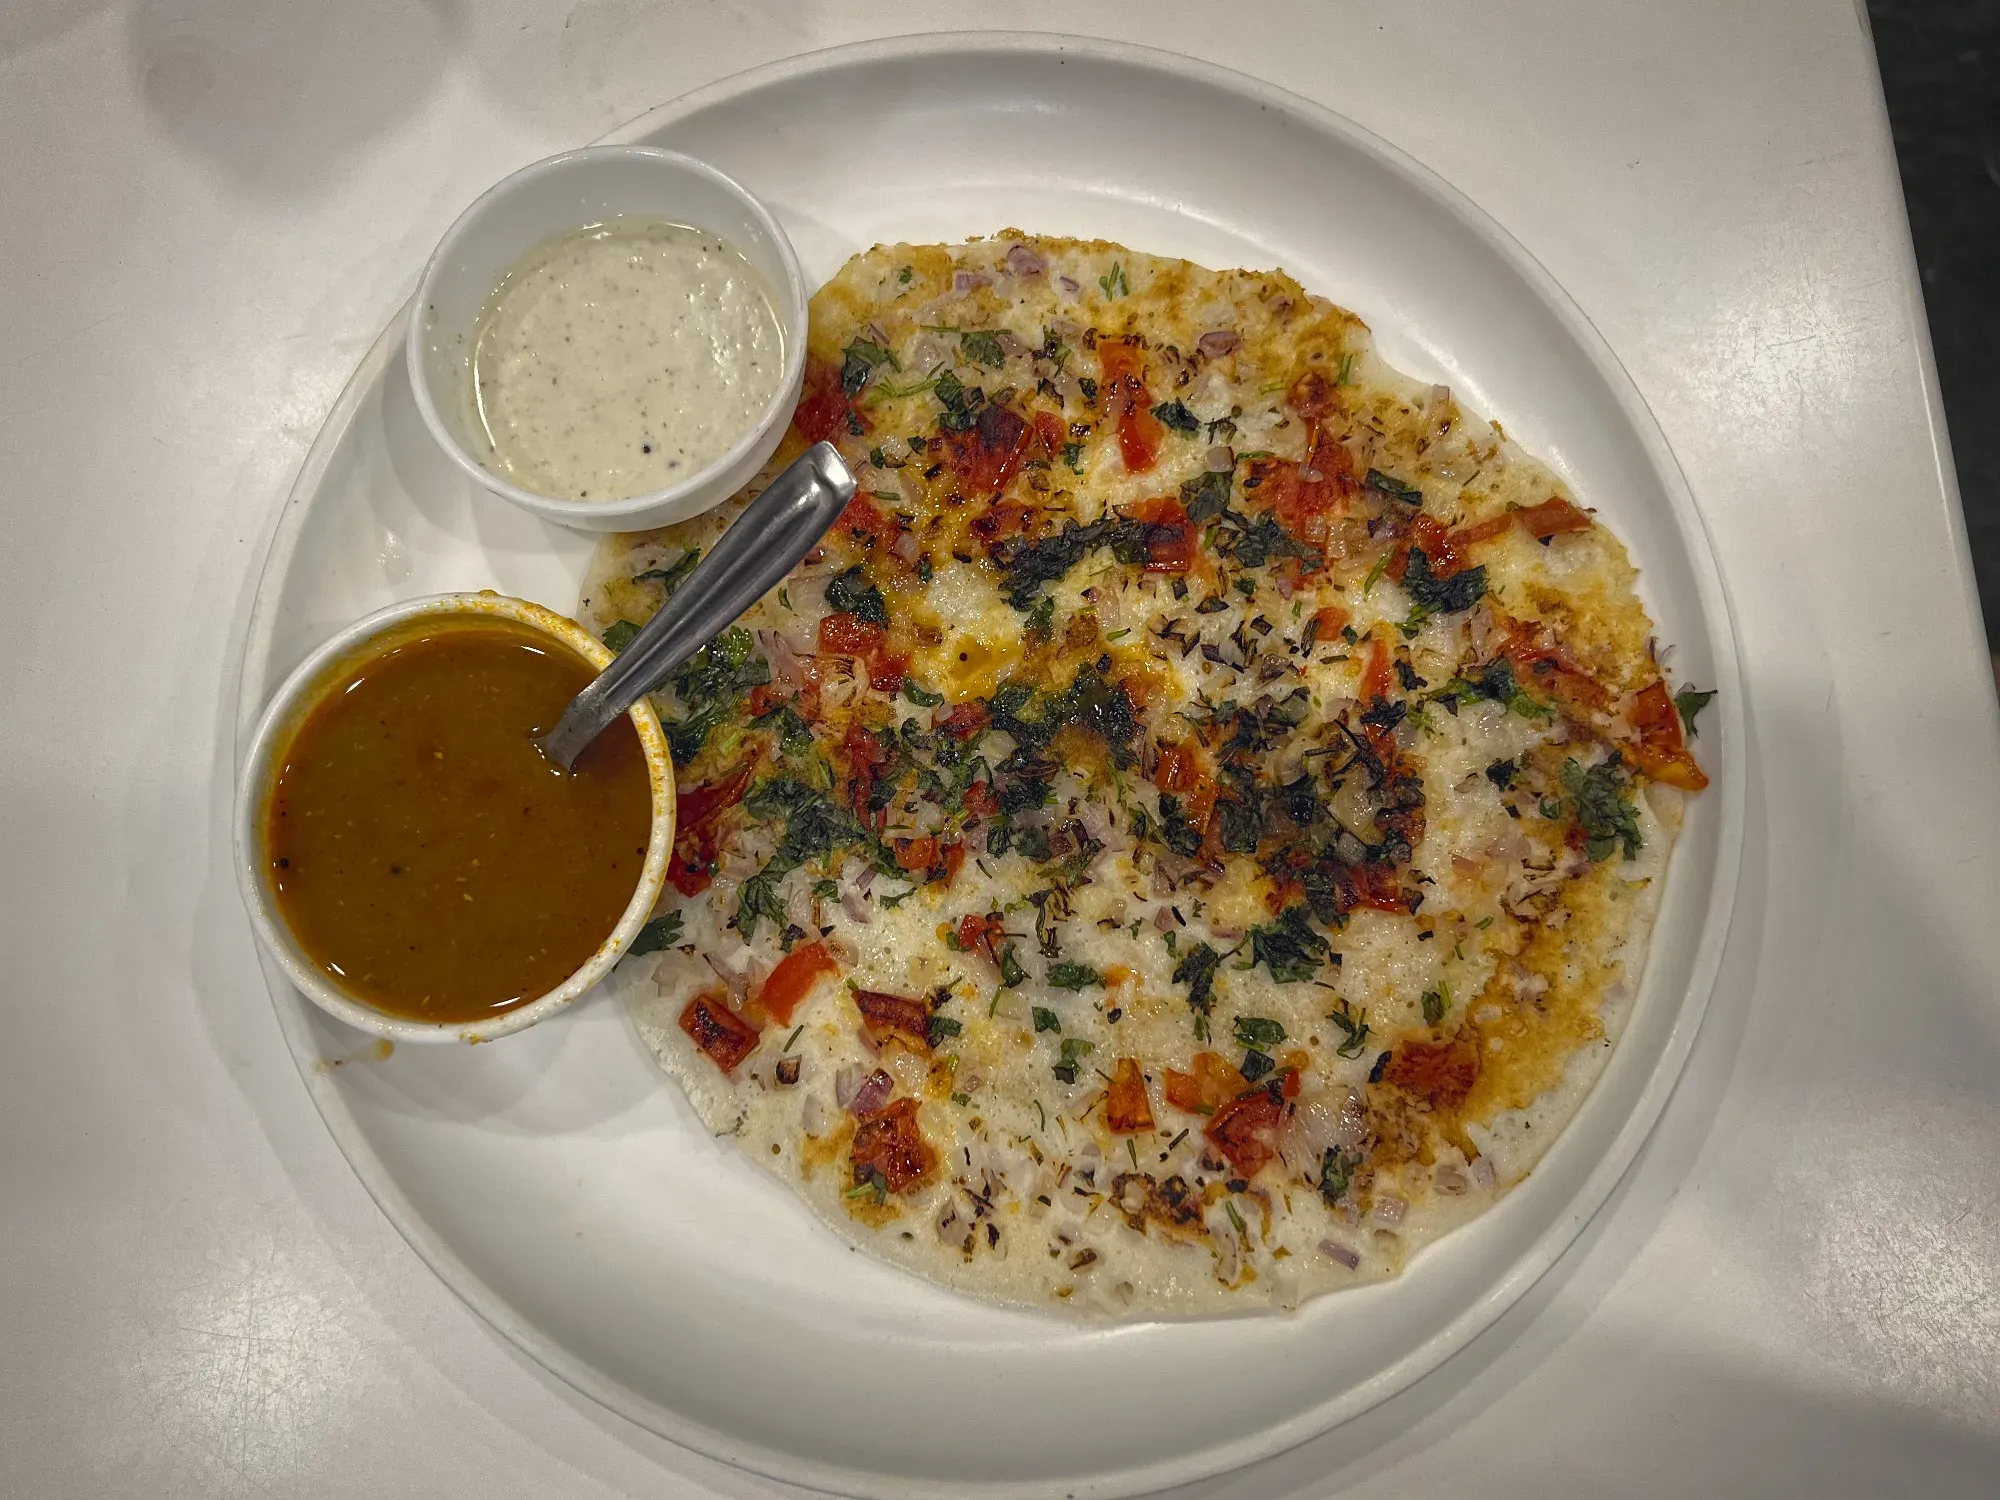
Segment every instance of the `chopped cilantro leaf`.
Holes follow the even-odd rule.
[[[1191,522],[1202,523],[1217,518],[1228,508],[1231,496],[1232,476],[1230,472],[1206,470],[1199,476],[1182,484],[1180,493]]]
[[[848,345],[843,352],[841,383],[843,390],[850,396],[857,394],[877,368],[885,365],[894,370],[900,370],[900,366],[892,352],[871,342],[858,339]]]
[[[1275,1020],[1261,1017],[1239,1016],[1234,1022],[1232,1033],[1238,1043],[1246,1047],[1263,1049],[1283,1043],[1288,1037],[1283,1024]]]
[[[1202,841],[1202,832],[1189,822],[1178,796],[1163,792],[1159,797],[1162,839],[1171,851],[1191,859],[1198,854]]]
[[[1614,755],[1584,771],[1574,759],[1565,762],[1561,775],[1562,787],[1586,838],[1586,851],[1590,859],[1598,862],[1610,857],[1622,845],[1626,859],[1635,858],[1642,846],[1637,814],[1619,758]]]
[[[662,950],[680,941],[683,923],[683,914],[678,910],[668,912],[647,922],[640,930],[627,951],[627,956],[638,956]]]
[[[831,611],[853,614],[865,622],[885,628],[888,624],[886,605],[881,590],[868,580],[861,566],[857,564],[840,573],[829,582],[825,592],[827,605]]]
[[[1695,720],[1698,715],[1717,695],[1717,690],[1702,691],[1686,686],[1674,695],[1673,700],[1682,722],[1690,737],[1697,736]]]
[[[1020,963],[1013,944],[1009,943],[1001,951],[998,957],[1002,988],[1011,988],[1022,984],[1027,978],[1026,972]]]
[[[649,569],[634,576],[634,582],[651,581],[661,583],[666,598],[671,598],[699,562],[702,551],[697,547],[691,547],[670,565],[664,568]]]
[[[602,636],[603,643],[615,654],[620,653],[630,645],[640,632],[642,626],[623,619],[614,622],[603,631]]]
[[[1060,1061],[1051,1069],[1055,1077],[1068,1085],[1076,1082],[1079,1063],[1083,1057],[1095,1050],[1092,1042],[1081,1038],[1065,1037],[1061,1044]]]
[[[1252,963],[1264,963],[1276,982],[1293,983],[1310,980],[1323,962],[1329,949],[1327,941],[1310,927],[1305,906],[1293,906],[1285,910],[1275,922],[1251,929]]]
[[[1191,435],[1199,433],[1201,426],[1199,421],[1179,399],[1173,399],[1157,404],[1152,410],[1152,415],[1166,427]]]
[[[1319,1192],[1329,1207],[1336,1206],[1341,1198],[1347,1194],[1355,1172],[1364,1159],[1359,1153],[1346,1153],[1335,1147],[1327,1147],[1321,1165]]]
[[[1046,1007],[1036,1006],[1031,1008],[1035,1032],[1054,1031],[1060,1033],[1061,1029],[1060,1019],[1056,1012]]]
[[[1173,983],[1189,985],[1188,1002],[1196,1014],[1206,1014],[1212,1007],[1214,979],[1223,956],[1205,942],[1197,942],[1182,955],[1172,973]],[[1173,943],[1174,935],[1171,931],[1167,935],[1169,943]]]
[[[1024,627],[1027,631],[1045,640],[1052,636],[1054,601],[1052,597],[1044,596],[1029,613]]]
[[[1471,609],[1486,592],[1487,576],[1484,564],[1467,568],[1441,580],[1432,573],[1428,558],[1421,548],[1411,547],[1402,585],[1420,609],[1430,613],[1455,613]]]
[[[998,368],[1005,363],[1005,352],[997,334],[990,331],[963,332],[960,337],[960,347],[966,358],[984,366]]]
[[[1346,1058],[1358,1057],[1364,1048],[1371,1029],[1366,1019],[1366,1010],[1357,1018],[1352,1012],[1346,1001],[1342,999],[1337,1010],[1329,1014],[1328,1019],[1343,1033],[1343,1039],[1336,1049],[1337,1055]]]
[[[1051,987],[1076,991],[1093,986],[1102,987],[1103,977],[1095,970],[1083,964],[1067,961],[1058,961],[1048,965],[1046,972],[1046,981]]]
[[[1364,481],[1364,487],[1404,503],[1420,507],[1423,503],[1423,495],[1419,488],[1405,483],[1371,467],[1367,472]]]

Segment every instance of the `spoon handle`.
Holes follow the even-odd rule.
[[[556,727],[541,740],[548,758],[567,768],[587,745],[643,696],[659,688],[672,673],[777,585],[829,530],[856,490],[856,481],[831,443],[819,442],[784,470],[750,503],[674,594],[609,666],[572,701]]]

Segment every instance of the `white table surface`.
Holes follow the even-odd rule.
[[[786,1493],[629,1428],[538,1371],[454,1300],[374,1209],[322,1128],[280,1039],[228,870],[223,820],[238,652],[256,572],[281,498],[328,406],[458,208],[504,172],[740,67],[862,36],[966,25],[966,5],[512,0],[5,0],[0,9],[0,566],[10,630],[0,731],[6,1038],[0,1049],[0,1494],[10,1496],[762,1496]],[[2000,1493],[2000,741],[1893,157],[1864,20],[1842,0],[1695,0],[1663,5],[1305,0],[1173,5],[1020,2],[1006,24],[1149,40],[1246,70],[1331,104],[1412,153],[1478,200],[1554,271],[1624,358],[1674,444],[1715,536],[1738,616],[1753,712],[1751,823],[1742,901],[1717,995],[1683,1083],[1632,1176],[1563,1262],[1485,1337],[1401,1398],[1295,1453],[1201,1488],[1212,1495],[1689,1495]]]

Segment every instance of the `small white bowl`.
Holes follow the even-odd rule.
[[[738,183],[713,167],[685,155],[646,146],[598,146],[563,153],[523,168],[488,190],[459,217],[435,250],[420,282],[405,336],[409,377],[422,416],[444,452],[478,484],[536,514],[586,531],[629,531],[664,525],[719,505],[755,475],[782,439],[803,383],[809,293],[792,244],[770,211]],[[630,214],[652,216],[714,232],[739,249],[766,283],[783,331],[784,367],[779,386],[754,422],[724,454],[691,476],[667,488],[620,500],[592,501],[551,497],[520,487],[487,464],[488,447],[473,415],[471,362],[478,319],[499,281],[528,253],[556,236]]]
[[[605,977],[634,941],[662,891],[675,833],[675,778],[670,755],[655,713],[644,698],[630,712],[648,764],[652,803],[651,831],[637,887],[617,926],[582,967],[549,993],[485,1019],[459,1023],[431,1023],[386,1013],[344,991],[301,950],[283,921],[263,854],[263,829],[278,758],[289,744],[301,721],[345,669],[369,656],[382,635],[426,616],[497,615],[540,630],[602,669],[613,654],[583,627],[539,605],[489,592],[438,595],[402,602],[372,613],[335,635],[297,667],[274,694],[258,722],[238,779],[234,823],[234,855],[240,889],[257,937],[299,990],[330,1014],[363,1031],[399,1042],[489,1041],[529,1027],[568,1006]]]

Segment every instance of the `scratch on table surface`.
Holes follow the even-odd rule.
[[[331,1415],[351,1406],[363,1361],[351,1326],[324,1298],[312,1269],[268,1243],[254,1253],[213,1257],[187,1284],[172,1314],[149,1343],[146,1377],[148,1444],[164,1449],[154,1459],[195,1448],[230,1476],[242,1493],[292,1493],[331,1456],[321,1450],[334,1437]]]

